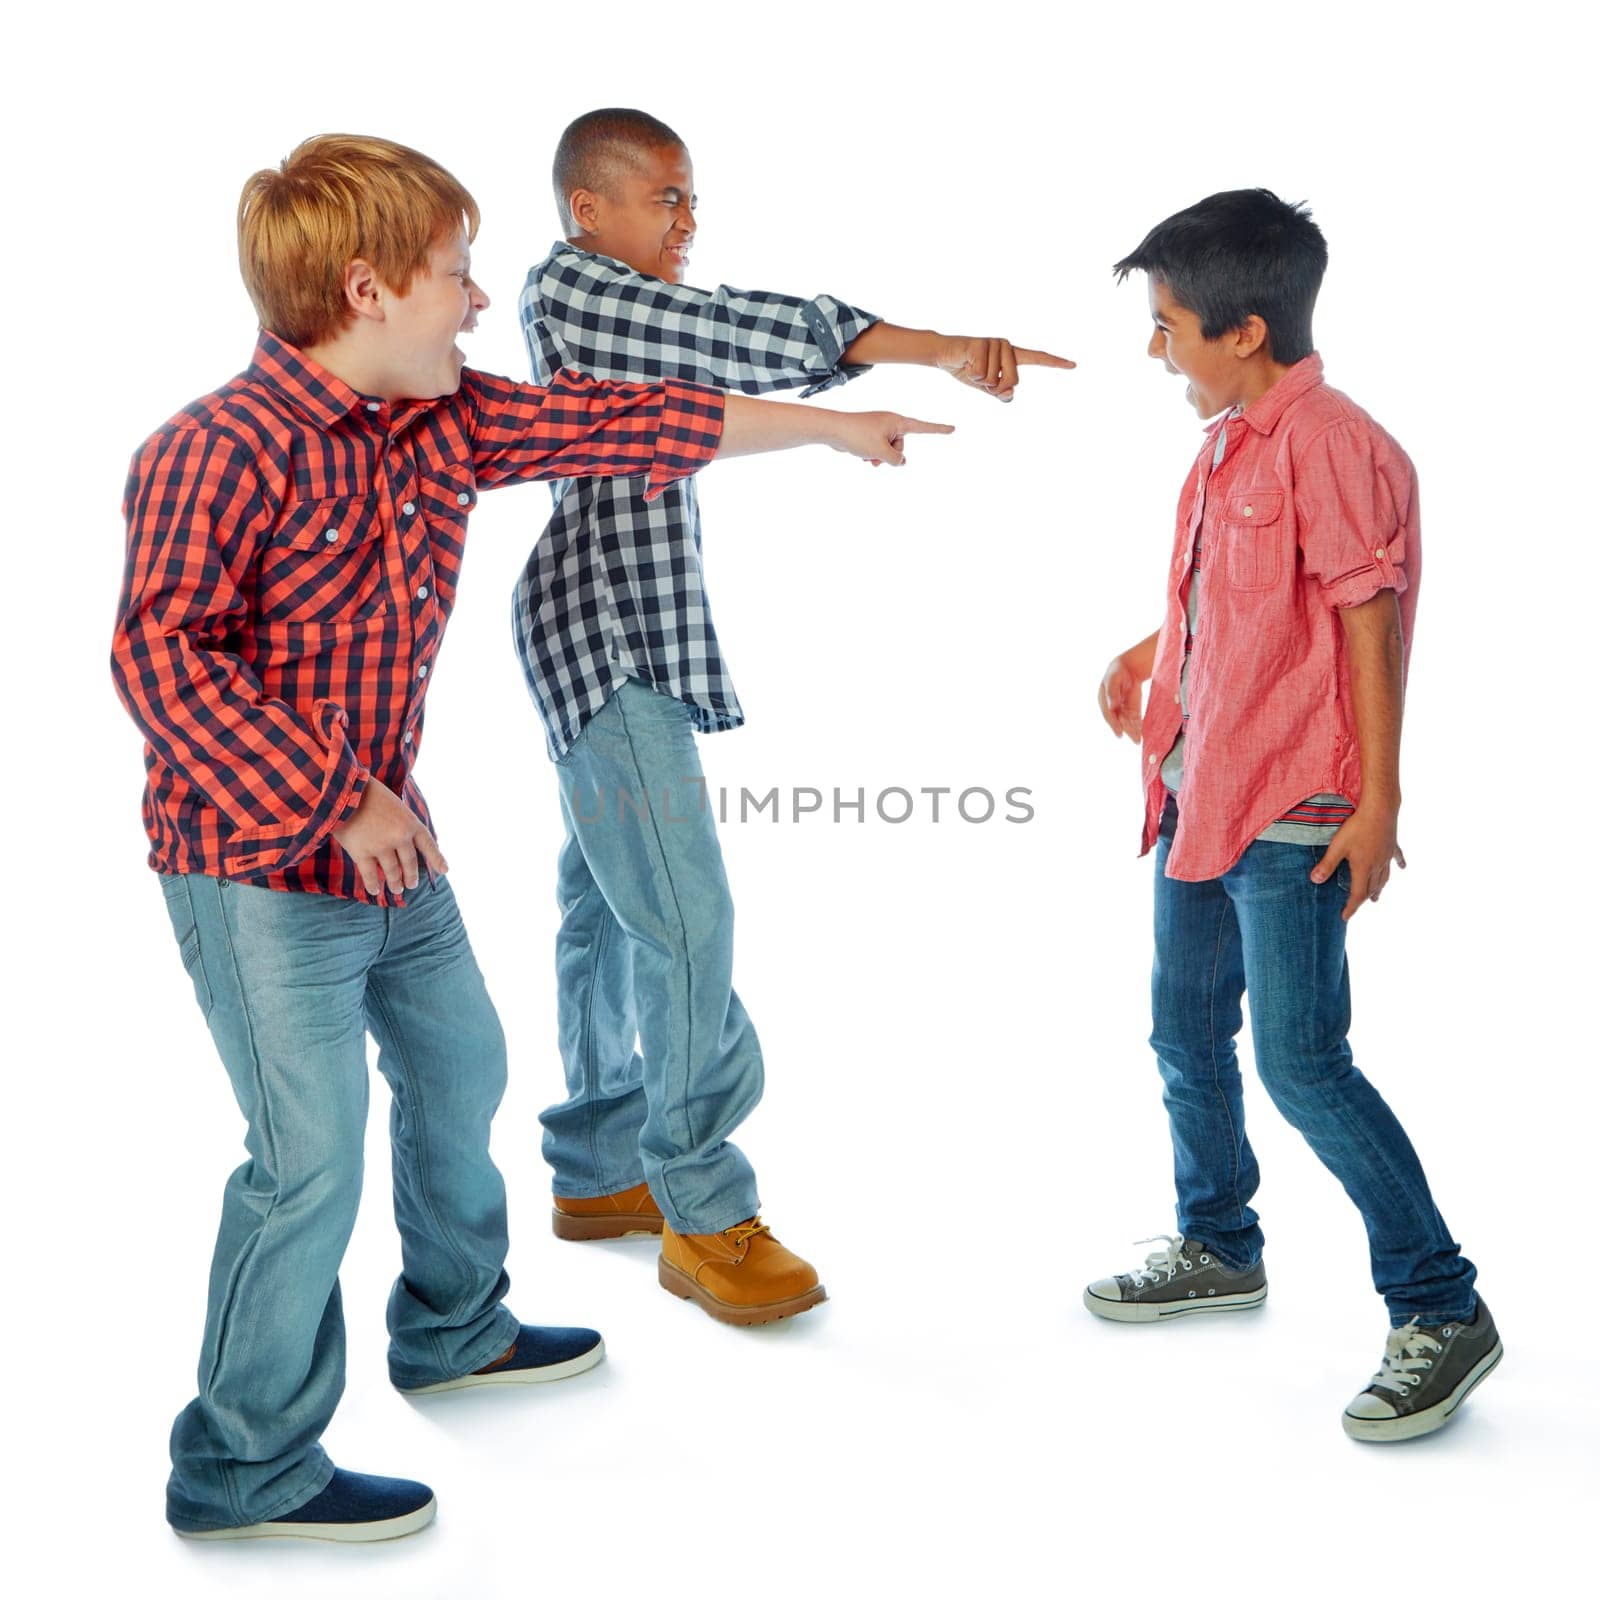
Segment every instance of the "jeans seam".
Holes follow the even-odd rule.
[[[611,937],[611,917],[607,906],[600,922],[600,928],[590,973],[589,989],[584,1018],[584,1085],[588,1103],[587,1132],[592,1170],[604,1193],[612,1192],[604,1186],[610,1181],[602,1175],[598,1137],[600,1119],[598,1085],[594,1056],[594,1010],[596,993],[605,952]],[[599,886],[595,884],[595,893],[599,896]]]
[[[1239,1192],[1240,1166],[1239,1133],[1235,1127],[1226,1096],[1221,1089],[1217,1061],[1216,993],[1226,917],[1235,913],[1224,889],[1218,923],[1208,1001],[1208,1033],[1213,1076],[1213,1086],[1221,1102],[1224,1115],[1229,1124],[1230,1136],[1230,1157],[1232,1168],[1232,1185],[1236,1209],[1236,1230],[1243,1231],[1247,1225],[1243,1217],[1243,1203]]]
[[[267,1151],[273,1163],[274,1187],[273,1197],[253,1234],[246,1253],[253,1254],[262,1232],[276,1210],[281,1179],[276,1140],[261,1073],[260,1059],[251,1007],[239,968],[236,950],[222,896],[223,884],[218,884],[218,919],[229,963],[239,995],[240,1013],[244,1023],[260,1124],[265,1138]],[[213,1380],[220,1361],[225,1334],[245,1260],[241,1258],[230,1275],[225,1296],[218,1314],[215,1361],[209,1374]],[[230,1463],[218,1461],[218,1470],[230,1507],[239,1525],[243,1525],[244,1514],[239,1503]]]
[[[431,1192],[426,1157],[426,1140],[421,1137],[425,1123],[422,1102],[401,1033],[385,1000],[383,982],[369,973],[368,992],[388,1027],[400,1068],[413,1099],[414,1120],[418,1134],[415,1163],[420,1192],[440,1237],[457,1261],[466,1282],[461,1295],[450,1311],[448,1320],[453,1324],[465,1308],[472,1293],[473,1268],[454,1237],[441,1220]],[[437,1364],[442,1367],[441,1351],[436,1330],[428,1328],[426,1335]]]
[[[694,1052],[692,963],[687,958],[688,944],[687,927],[655,814],[649,802],[648,786],[644,785],[634,739],[619,692],[615,698],[634,776],[645,790],[645,814],[649,818],[651,830],[683,938],[685,1002],[685,1061],[680,1112],[691,1148],[697,1141],[689,1107],[688,1074]],[[672,1200],[667,1175],[663,1170],[662,1182],[674,1211],[678,1209]]]
[[[1350,1116],[1351,1107],[1348,1096],[1341,1094],[1334,1097],[1334,1109],[1347,1127],[1353,1125],[1361,1141],[1398,1191],[1415,1208],[1415,1199],[1408,1184],[1394,1166],[1389,1152],[1375,1135],[1366,1118],[1359,1115]],[[1343,1025],[1338,1043],[1342,1050],[1345,1065],[1352,1071],[1359,1073],[1348,1040],[1351,1008],[1346,1000],[1343,1013]],[[1313,971],[1320,970],[1324,941],[1324,918],[1314,914],[1313,921],[1315,944]],[[1347,950],[1341,950],[1341,987],[1347,991],[1349,967]],[[1409,1144],[1409,1137],[1395,1118],[1396,1125]],[[1437,1209],[1428,1193],[1429,1202],[1437,1218]],[[1388,1294],[1380,1290],[1387,1304]],[[1378,1092],[1374,1086],[1372,1093],[1376,1096]],[[1419,1172],[1421,1158],[1417,1158]],[[1424,1187],[1426,1193],[1426,1179],[1424,1174]]]
[[[1420,1211],[1410,1185],[1394,1165],[1389,1150],[1376,1135],[1367,1118],[1355,1111],[1347,1094],[1337,1093],[1328,1100],[1329,1110],[1346,1132],[1353,1132],[1367,1151],[1374,1164],[1387,1178],[1393,1191],[1403,1197],[1409,1208]],[[1338,1043],[1348,1070],[1360,1074],[1348,1041],[1351,1008],[1346,1000]],[[1313,909],[1312,923],[1314,944],[1312,971],[1320,970],[1325,938],[1325,919]],[[1427,1186],[1425,1173],[1421,1173],[1420,1157],[1416,1157],[1418,1170],[1423,1179],[1423,1192],[1437,1219],[1438,1211]],[[1341,952],[1341,987],[1348,984],[1348,953]],[[1342,1183],[1342,1179],[1312,1147],[1321,1163]],[[1409,1145],[1411,1139],[1395,1117],[1395,1124]],[[1375,1087],[1361,1075],[1375,1096],[1381,1100]],[[1387,1305],[1390,1291],[1378,1289]],[[1446,1230],[1445,1243],[1454,1245]],[[1258,1071],[1262,1052],[1257,1049]],[[1297,1128],[1302,1138],[1306,1139],[1305,1133]],[[1317,847],[1306,847],[1314,852]]]

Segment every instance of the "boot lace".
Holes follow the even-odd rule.
[[[1159,1235],[1135,1242],[1140,1244],[1162,1242],[1163,1248],[1147,1255],[1144,1266],[1128,1275],[1134,1288],[1143,1288],[1147,1279],[1152,1285],[1174,1279],[1180,1270],[1191,1270],[1192,1263],[1185,1251],[1185,1240],[1180,1236]]]
[[[1403,1395],[1423,1382],[1422,1373],[1434,1364],[1428,1352],[1436,1352],[1442,1349],[1441,1343],[1419,1327],[1417,1318],[1413,1317],[1410,1322],[1389,1332],[1381,1368],[1373,1377],[1370,1387],[1387,1389]]]
[[[757,1235],[770,1233],[770,1227],[757,1217],[724,1231],[725,1235],[734,1247],[740,1246]]]

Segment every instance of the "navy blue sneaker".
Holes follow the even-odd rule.
[[[293,1537],[355,1543],[391,1540],[419,1531],[434,1519],[437,1507],[433,1490],[418,1482],[335,1469],[332,1479],[317,1495],[297,1508],[265,1522],[198,1532],[176,1530],[182,1537],[199,1540]]]
[[[457,1378],[400,1391],[410,1395],[424,1395],[483,1385],[540,1383],[571,1377],[595,1367],[605,1356],[602,1335],[590,1329],[522,1325],[512,1348],[493,1363]]]

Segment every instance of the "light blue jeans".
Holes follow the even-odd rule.
[[[488,1152],[489,1128],[507,1079],[504,1040],[447,881],[422,882],[401,907],[386,908],[315,893],[281,892],[195,874],[160,879],[180,951],[247,1125],[247,1158],[227,1182],[212,1269],[197,1394],[173,1425],[167,1517],[190,1532],[268,1520],[311,1499],[334,1469],[319,1443],[343,1390],[345,1341],[337,1274],[358,1210],[368,1098],[367,1032],[380,1043],[379,1068],[391,1086],[394,1205],[404,1267],[388,1301],[389,1374],[401,1388],[441,1381],[481,1368],[515,1341],[519,1322],[505,1307],[507,1230],[504,1186]]]
[[[758,1103],[763,1087],[762,1057],[754,1029],[731,984],[733,910],[689,710],[683,703],[630,679],[588,723],[557,769],[567,833],[557,872],[562,920],[556,947],[559,1039],[569,1097],[543,1113],[543,1149],[559,1196],[589,1198],[645,1182],[676,1232],[715,1233],[752,1217],[759,1208],[754,1174],[745,1156],[726,1138]]]

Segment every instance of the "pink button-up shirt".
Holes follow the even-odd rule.
[[[1181,730],[1185,738],[1178,825],[1166,863],[1167,876],[1193,882],[1225,874],[1264,828],[1311,795],[1328,792],[1359,802],[1361,773],[1344,632],[1336,609],[1362,603],[1387,587],[1398,594],[1408,664],[1421,560],[1416,470],[1396,442],[1348,397],[1324,384],[1321,358],[1312,353],[1235,418],[1214,423],[1181,492],[1167,598],[1143,725],[1142,756],[1146,803],[1141,855],[1154,845],[1166,795],[1159,768]],[[1187,596],[1197,534],[1204,568],[1188,680],[1189,721],[1183,722],[1179,693],[1185,643]],[[1229,438],[1219,463],[1212,465],[1217,429],[1226,426]]]

